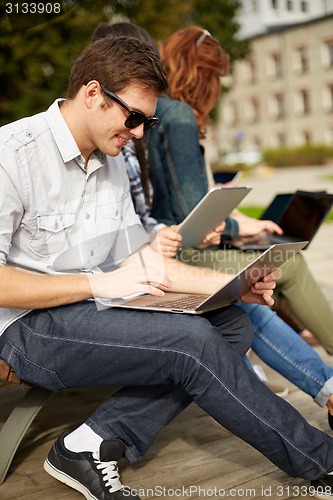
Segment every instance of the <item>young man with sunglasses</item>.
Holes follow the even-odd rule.
[[[101,39],[85,50],[74,65],[68,87],[68,100],[56,100],[47,111],[2,127],[0,133],[0,357],[8,362],[23,380],[55,390],[77,387],[118,385],[124,387],[101,405],[78,429],[61,435],[51,449],[44,466],[49,474],[80,492],[88,499],[113,500],[138,497],[121,483],[116,461],[123,455],[131,462],[138,460],[146,451],[162,427],[186,407],[193,400],[222,425],[251,444],[285,472],[308,479],[317,479],[333,469],[333,440],[309,425],[288,403],[277,397],[248,370],[242,358],[252,341],[251,323],[247,315],[233,305],[199,317],[113,308],[122,297],[140,293],[162,296],[165,290],[212,293],[227,277],[207,269],[190,267],[155,253],[147,243],[147,238],[131,204],[126,170],[119,152],[128,139],[140,136],[158,120],[154,115],[157,96],[166,89],[166,79],[159,59],[145,43],[129,38]],[[272,304],[273,273],[257,284],[243,297],[244,301]]]

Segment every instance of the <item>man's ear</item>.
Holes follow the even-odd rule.
[[[92,108],[99,98],[101,94],[101,90],[100,85],[96,80],[93,80],[88,82],[88,83],[85,87],[85,99],[86,105],[90,108]]]

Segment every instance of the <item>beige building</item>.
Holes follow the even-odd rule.
[[[320,144],[333,145],[333,14],[325,16],[297,24],[274,27],[264,34],[251,38],[251,52],[247,60],[237,61],[234,65],[232,74],[224,83],[230,90],[223,95],[220,105],[220,118],[216,131],[218,155],[239,150],[249,150],[283,146],[295,146],[305,144]]]

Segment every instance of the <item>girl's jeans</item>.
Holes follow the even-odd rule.
[[[252,346],[255,353],[268,365],[281,374],[302,390],[313,397],[318,404],[323,407],[325,406],[328,398],[333,392],[333,369],[324,363],[318,354],[293,330],[274,312],[266,306],[262,306],[250,304],[239,303],[239,306],[248,313],[255,329],[255,337]]]

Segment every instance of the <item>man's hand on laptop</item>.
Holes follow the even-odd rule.
[[[274,303],[273,297],[272,299],[273,292],[276,286],[276,280],[280,278],[281,274],[280,269],[275,269],[269,274],[265,276],[262,280],[257,282],[252,286],[250,291],[240,298],[243,302],[252,303],[256,303],[258,304],[272,306]]]
[[[147,267],[133,264],[129,264],[110,272],[91,276],[89,280],[92,293],[94,298],[118,298],[127,296],[138,293],[146,293],[157,296],[164,296],[165,292],[159,287],[170,288],[171,284],[171,280],[157,270],[151,267]]]

